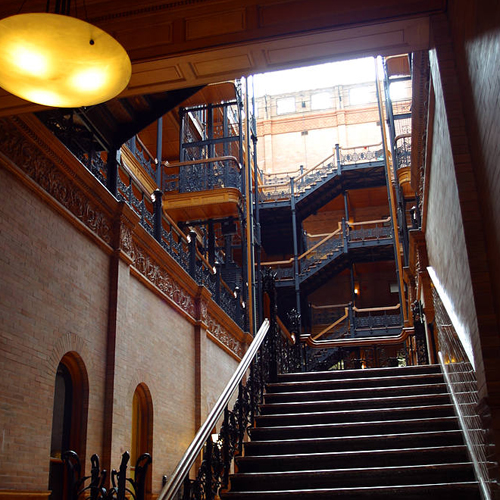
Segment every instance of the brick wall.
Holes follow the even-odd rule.
[[[87,368],[91,390],[89,400],[87,450],[102,453],[102,412],[103,402],[102,381],[104,373],[108,299],[108,257],[70,224],[66,222],[3,169],[0,169],[0,231],[2,242],[0,257],[0,272],[2,283],[0,298],[0,363],[2,374],[0,378],[1,408],[0,415],[1,441],[0,488],[47,490],[55,374],[59,361],[67,351],[77,351]]]
[[[119,466],[120,454],[130,449],[133,394],[138,384],[145,384],[152,398],[153,416],[153,495],[159,492],[163,474],[169,475],[192,439],[210,406],[225,386],[248,342],[247,338],[211,300],[207,291],[196,284],[138,224],[139,217],[127,206],[117,202],[79,162],[32,118],[0,121],[0,245],[0,272],[1,280],[0,309],[0,498],[8,498],[12,489],[18,494],[29,492],[34,500],[43,499],[47,492],[54,389],[57,365],[67,352],[74,352],[87,373],[89,390],[85,464],[88,474],[90,454],[98,453],[107,468]],[[220,343],[208,337],[208,324],[215,339],[219,331]]]

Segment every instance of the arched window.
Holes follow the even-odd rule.
[[[55,380],[50,457],[49,488],[51,492],[51,500],[64,500],[62,453],[67,450],[74,450],[82,460],[82,466],[84,465],[87,421],[88,397],[88,382],[86,370],[80,357],[75,353],[67,353],[58,365]]]
[[[152,454],[153,428],[153,414],[152,399],[149,390],[145,384],[139,384],[134,392],[132,404],[132,435],[130,464],[132,473],[135,473],[135,465],[137,460],[142,454],[147,453]],[[152,475],[150,466],[146,479],[145,494],[147,499],[150,494],[152,486]]]

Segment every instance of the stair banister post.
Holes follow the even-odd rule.
[[[204,459],[206,466],[206,472],[205,495],[205,500],[213,500],[213,488],[212,484],[213,482],[212,467],[212,463],[213,445],[212,438],[213,437],[209,436],[206,442],[205,458]]]
[[[336,156],[337,168],[338,175],[341,175],[341,163],[340,152],[340,148],[339,144],[335,144],[335,152]]]
[[[342,229],[342,233],[344,249],[344,253],[348,253],[348,242],[347,227],[346,223],[345,218],[342,218],[341,225]]]
[[[300,287],[299,270],[298,251],[297,228],[296,211],[294,191],[294,178],[292,177],[290,178],[291,200],[292,224],[293,239],[294,261],[294,283],[296,299],[296,308],[299,315],[301,314],[300,299]]]
[[[193,229],[189,233],[189,273],[192,278],[196,280],[196,233]]]
[[[349,322],[351,333],[351,337],[353,337],[355,332],[354,316],[353,305],[351,302],[348,307],[348,312]]]
[[[215,282],[216,280],[215,287],[215,300],[218,305],[220,305],[221,287],[221,263],[217,261],[215,264]]]
[[[153,205],[154,209],[154,226],[153,230],[155,239],[161,244],[162,236],[162,192],[160,189],[156,189],[153,194],[154,194],[154,201]]]

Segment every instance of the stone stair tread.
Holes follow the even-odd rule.
[[[425,438],[455,436],[462,438],[462,432],[458,429],[454,430],[434,431],[380,434],[369,434],[341,436],[335,436],[307,438],[297,438],[270,440],[254,440],[244,443],[246,448],[250,447],[265,446],[275,446],[291,444],[304,445],[308,443],[337,442],[375,440],[410,438]]]
[[[261,427],[257,430],[265,432],[271,432],[288,431],[292,432],[309,431],[321,431],[319,430],[330,431],[348,429],[353,430],[365,427],[394,427],[398,425],[410,426],[413,425],[419,426],[444,424],[453,425],[454,429],[458,429],[457,420],[455,416],[447,416],[445,417],[431,417],[414,419],[380,420],[352,422],[340,422],[325,424],[286,425],[278,426]],[[252,432],[256,430],[255,428]]]
[[[423,411],[429,411],[433,410],[437,412],[446,410],[452,412],[454,411],[453,405],[451,403],[447,404],[424,405],[390,408],[369,408],[329,411],[286,413],[280,413],[265,415],[260,415],[256,417],[257,422],[262,421],[279,421],[280,419],[295,418],[301,419],[316,418],[326,418],[329,416],[332,418],[343,415],[347,417],[353,417],[360,416],[363,414],[391,414],[399,412],[403,413],[407,413]]]
[[[289,389],[305,387],[312,385],[319,387],[323,385],[336,384],[347,385],[353,383],[361,385],[362,384],[371,384],[375,383],[383,384],[376,387],[384,387],[393,386],[404,381],[405,382],[411,383],[417,380],[443,380],[442,374],[434,373],[426,373],[422,374],[415,374],[395,376],[379,377],[361,377],[342,379],[303,380],[284,382],[279,382],[268,384],[268,391],[272,391],[278,389]],[[389,383],[389,385],[385,385],[385,383]],[[368,385],[363,387],[368,387]]]
[[[392,367],[372,368],[368,370],[364,369],[330,370],[326,371],[285,373],[278,376],[278,381],[294,381],[298,379],[315,380],[325,378],[348,379],[352,377],[371,378],[376,377],[378,373],[386,376],[390,373],[401,374],[405,373],[420,374],[426,373],[431,374],[441,374],[441,370],[439,365],[417,365],[408,367]]]
[[[464,445],[442,446],[418,448],[399,448],[379,450],[355,450],[327,452],[275,454],[243,456],[235,458],[239,472],[264,472],[299,471],[317,468],[322,469],[336,469],[340,467],[356,468],[372,466],[373,467],[415,465],[429,463],[451,463],[468,460],[467,450]]]
[[[294,490],[244,491],[223,493],[220,497],[231,499],[250,499],[255,498],[261,500],[273,499],[278,500],[285,500],[292,496],[305,500],[325,499],[334,498],[369,498],[373,500],[387,498],[403,498],[407,500],[417,500],[435,498],[442,500],[471,500],[480,499],[478,487],[478,483],[474,481],[465,481],[457,483],[443,483],[412,485],[399,485],[372,487],[328,488]]]
[[[236,458],[237,464],[259,462],[264,463],[268,462],[279,461],[282,465],[285,461],[289,464],[296,461],[299,462],[310,461],[312,462],[329,459],[343,459],[348,460],[352,458],[357,459],[368,458],[372,459],[383,456],[384,457],[394,456],[403,457],[410,455],[416,459],[417,456],[431,455],[435,454],[442,455],[450,454],[453,459],[460,453],[467,455],[467,447],[461,443],[456,445],[438,446],[431,446],[416,448],[397,448],[366,450],[348,450],[306,453],[290,453],[259,455],[241,456]],[[446,465],[452,462],[441,462]],[[413,464],[405,464],[405,466],[410,466]],[[351,470],[351,468],[347,468],[344,470]],[[393,463],[389,466],[395,466]],[[290,469],[291,472],[296,469]],[[353,467],[356,469],[360,467]]]
[[[268,477],[278,475],[282,477],[323,475],[332,474],[337,474],[341,475],[354,472],[361,474],[367,474],[371,472],[380,473],[393,472],[391,473],[401,472],[402,474],[411,470],[442,469],[455,469],[463,467],[471,467],[473,462],[451,462],[447,463],[404,465],[390,465],[383,467],[358,467],[330,469],[310,469],[286,471],[273,471],[251,472],[237,472],[238,477],[252,477],[263,476]],[[234,473],[231,477],[237,476]]]
[[[353,399],[331,400],[297,401],[265,403],[259,406],[261,411],[278,410],[286,409],[289,411],[306,406],[310,408],[325,406],[343,406],[352,405],[353,408],[358,405],[371,404],[375,406],[368,408],[358,408],[361,409],[379,409],[385,406],[406,402],[419,402],[419,406],[429,406],[437,404],[433,400],[438,400],[445,404],[450,401],[448,393],[441,393],[437,394],[422,394],[398,396],[373,397],[357,398]]]
[[[434,390],[437,392],[430,392],[426,394],[440,394],[447,393],[445,382],[442,383],[388,386],[367,388],[358,387],[354,388],[327,389],[316,391],[292,391],[269,393],[265,394],[265,399],[275,400],[279,400],[291,398],[299,398],[303,397],[307,400],[313,400],[317,401],[320,396],[325,397],[327,396],[338,399],[348,399],[343,397],[347,395],[355,395],[359,393],[368,392],[371,394],[397,392],[420,391],[425,390],[429,391]]]

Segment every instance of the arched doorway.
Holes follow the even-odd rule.
[[[133,396],[132,407],[132,435],[130,464],[132,473],[134,476],[136,461],[141,455],[145,453],[152,455],[153,433],[153,410],[151,394],[148,387],[142,383],[137,386]],[[150,467],[146,476],[145,493],[146,498],[150,497],[152,486],[152,473]]]
[[[87,373],[83,362],[77,353],[69,352],[61,360],[56,371],[53,410],[50,456],[49,483],[49,489],[51,493],[51,500],[64,500],[64,469],[61,457],[65,450],[74,450],[82,460],[82,468],[84,464],[87,423],[88,397],[88,382]]]

